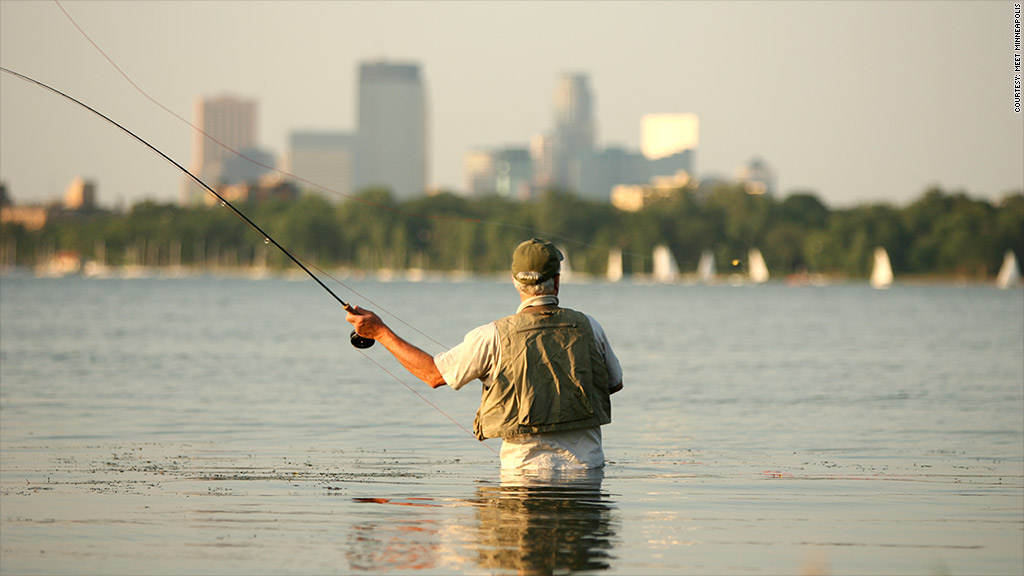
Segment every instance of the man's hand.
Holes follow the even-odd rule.
[[[347,312],[346,320],[353,325],[356,334],[363,337],[378,340],[385,335],[390,330],[377,314],[371,311],[360,308],[354,305],[350,305],[346,308]]]

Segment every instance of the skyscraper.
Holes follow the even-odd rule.
[[[427,107],[424,87],[418,63],[369,62],[361,64],[359,71],[358,132],[357,161],[355,172],[357,188],[380,186],[390,188],[397,199],[405,199],[422,195],[426,190],[429,153],[427,139]]]
[[[549,186],[579,191],[581,182],[581,161],[593,151],[595,145],[596,129],[594,118],[593,99],[588,78],[585,74],[563,73],[557,79],[554,101],[555,115],[555,125],[552,143],[551,172]]]
[[[257,119],[258,108],[256,100],[227,96],[211,98],[196,98],[193,110],[193,122],[202,132],[194,131],[193,136],[191,172],[211,186],[220,183],[224,175],[225,161],[235,156],[235,151],[253,150],[258,144]],[[183,192],[183,199],[186,204],[194,204],[201,201],[206,192],[186,176]]]
[[[334,203],[352,193],[355,147],[355,136],[346,132],[308,131],[297,131],[290,134],[286,171],[325,188],[325,190],[303,183],[305,191],[322,195]]]

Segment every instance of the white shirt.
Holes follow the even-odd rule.
[[[598,468],[604,465],[600,426],[584,429],[523,435],[503,439],[501,450],[501,469],[565,469]],[[500,343],[496,325],[492,322],[473,329],[465,336],[463,342],[449,350],[435,355],[434,362],[448,385],[457,390],[473,380],[479,379],[486,383],[500,366]],[[623,375],[621,366],[611,347],[603,328],[593,317],[586,315],[591,325],[597,346],[606,361],[609,386],[614,386],[622,382]],[[530,306],[558,304],[557,296],[536,296],[521,303],[517,312]]]

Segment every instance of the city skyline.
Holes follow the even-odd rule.
[[[4,66],[46,82],[104,111],[180,161],[190,158],[191,129],[145,100],[64,17],[61,6],[139,87],[184,118],[197,94],[237,94],[259,99],[261,143],[282,159],[290,133],[305,130],[355,132],[357,62],[380,59],[414,61],[423,68],[432,120],[428,187],[461,190],[463,156],[472,149],[519,146],[555,126],[551,100],[559,73],[584,73],[591,79],[596,146],[640,149],[640,118],[647,114],[686,113],[700,117],[699,176],[729,176],[754,157],[762,158],[777,174],[777,192],[811,191],[833,207],[872,201],[907,202],[932,185],[994,199],[1022,185],[1021,115],[1013,113],[1012,66],[1013,13],[1007,3],[617,3],[511,3],[215,2],[192,4],[79,2],[62,4],[5,0],[0,3],[0,60]],[[171,166],[86,114],[10,76],[0,74],[0,177],[17,203],[57,199],[76,175],[98,182],[100,202],[177,201],[180,182]],[[123,25],[159,21],[162,27]],[[532,29],[529,40],[513,31]],[[559,29],[572,38],[557,40]]]

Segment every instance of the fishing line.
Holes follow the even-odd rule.
[[[374,202],[362,197],[346,194],[300,176],[263,163],[231,147],[178,114],[151,96],[128,75],[87,33],[64,8],[59,0],[53,0],[65,16],[80,33],[134,89],[154,104],[222,148],[254,165],[298,181],[322,191],[362,203],[383,210],[402,215],[429,220],[446,221],[458,221],[484,225],[497,226],[515,230],[520,230],[532,235],[539,235],[552,240],[558,240],[586,248],[599,246],[594,244],[525,226],[521,226],[499,221],[484,220],[459,216],[450,216],[412,213],[393,207]],[[402,323],[441,346],[446,347],[429,336],[395,316]],[[628,252],[623,254],[648,260],[648,256]]]
[[[221,201],[222,206],[228,207],[239,217],[265,238],[265,242],[272,244],[279,249],[314,280],[348,311],[352,311],[352,307],[329,288],[298,259],[237,208],[204,182],[160,150],[130,130],[94,108],[75,98],[42,82],[7,68],[0,66],[0,71],[5,72],[60,96],[86,109],[124,132],[163,158]],[[363,355],[439,412],[472,436],[473,434],[460,423],[445,412],[382,365],[365,354]],[[358,348],[365,348],[372,344],[373,340],[360,337],[353,332],[352,343]],[[492,446],[484,445],[496,452]]]
[[[364,198],[343,193],[332,189],[318,183],[261,162],[228,145],[186,119],[154,98],[142,88],[95,42],[65,9],[58,0],[53,1],[76,29],[132,87],[147,99],[154,104],[222,148],[254,165],[290,178],[323,191],[385,210],[400,214],[428,219],[465,221],[479,223],[479,220],[469,218],[437,215],[411,214],[392,207],[376,203]]]
[[[288,177],[323,191],[396,213],[425,219],[457,221],[500,226],[538,234],[538,229],[499,222],[463,217],[423,214],[415,214],[373,202],[363,198],[342,193],[305,178],[265,164],[231,147],[187,120],[154,98],[133,80],[83,29],[58,0],[53,1],[69,21],[89,43],[133,88],[153,104],[224,149],[252,164]],[[13,75],[47,90],[83,107],[124,132],[163,158],[220,201],[222,206],[229,207],[235,215],[244,221],[265,239],[265,243],[274,245],[348,311],[352,311],[352,307],[327,286],[310,268],[315,269],[321,274],[358,295],[356,291],[314,264],[291,253],[224,197],[176,161],[127,128],[83,102],[44,83],[4,67],[0,67],[2,71]],[[425,402],[469,434],[476,437],[460,423],[397,376],[364,353],[366,357]],[[362,349],[373,345],[373,340],[361,337],[352,331],[349,338],[353,346]],[[389,312],[398,321],[443,348],[447,347],[401,318]],[[548,233],[545,236],[588,247],[592,244]],[[388,311],[366,297],[359,295],[383,311]],[[496,453],[493,447],[483,444]]]
[[[353,307],[342,299],[333,291],[298,258],[280,244],[230,202],[176,161],[141,137],[119,123],[85,103],[61,91],[35,79],[0,65],[1,71],[60,96],[91,112],[130,136],[174,166],[218,199],[222,206],[229,207],[235,215],[240,218],[260,234],[268,244],[272,244],[280,250],[348,311],[353,311]],[[367,358],[439,412],[472,436],[471,432],[444,411],[383,366],[364,353]],[[357,348],[367,348],[373,344],[373,340],[359,336],[353,331],[350,337],[351,343]],[[481,442],[485,446],[496,453],[493,447]]]
[[[347,310],[351,311],[351,306],[343,300],[306,267],[302,262],[286,249],[224,197],[173,159],[145,140],[114,120],[85,103],[65,93],[42,82],[7,68],[0,66],[0,71],[5,72],[60,96],[80,106],[118,128],[177,168],[219,200],[222,206],[230,208],[233,212],[261,235],[267,244],[272,244],[279,249],[314,280]]]
[[[221,141],[175,112],[150,95],[121,68],[77,22],[58,0],[53,1],[69,21],[89,43],[134,89],[153,104],[202,135],[207,139],[233,154],[255,165],[293,179],[332,194],[361,202],[368,205],[403,215],[426,219],[458,221],[499,226],[522,231],[532,234],[539,234],[551,239],[587,246],[591,245],[576,240],[553,234],[541,232],[536,229],[512,224],[461,217],[434,215],[414,214],[376,203],[363,198],[342,193],[305,178],[262,163],[246,155]],[[362,298],[415,332],[447,351],[448,347],[379,304],[339,280],[306,259],[299,258],[309,267]],[[350,336],[355,347],[370,347],[373,341],[359,337],[353,332]],[[195,180],[199,180],[194,176],[189,174]],[[175,163],[178,168],[184,170]]]

